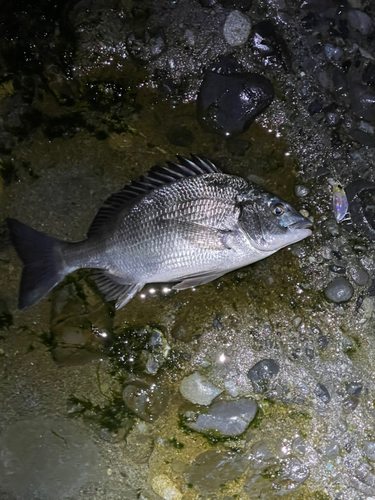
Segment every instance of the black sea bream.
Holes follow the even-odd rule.
[[[178,156],[179,164],[170,163],[165,167],[156,167],[146,175],[109,198],[100,209],[92,224],[84,241],[72,243],[51,238],[13,219],[7,219],[13,244],[24,264],[19,293],[19,308],[23,309],[36,303],[71,272],[81,268],[93,268],[97,285],[108,300],[116,300],[117,310],[125,305],[148,283],[172,282],[176,291],[204,284],[216,279],[228,272],[265,258],[286,246],[304,239],[311,234],[309,221],[290,205],[260,186],[236,176],[224,174],[211,161],[193,156],[190,160]]]

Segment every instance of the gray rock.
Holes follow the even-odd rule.
[[[350,10],[348,14],[348,20],[352,28],[364,35],[368,35],[371,34],[374,28],[373,22],[369,16],[365,13],[359,10]]]
[[[21,500],[37,498],[41,500],[72,498],[79,494],[79,490],[88,483],[102,481],[104,477],[100,464],[101,460],[97,448],[88,436],[84,434],[81,428],[77,428],[73,423],[56,419],[36,418],[32,420],[24,420],[16,422],[3,429],[0,440],[0,480],[1,488]]]
[[[234,9],[226,18],[223,31],[224,37],[227,43],[232,46],[237,46],[242,45],[246,42],[250,35],[251,25],[248,17],[239,11]]]
[[[140,381],[135,381],[124,388],[122,396],[124,401],[128,408],[134,412],[138,417],[147,422],[154,422],[166,408],[168,403],[169,395],[167,390],[155,384],[149,385]]]
[[[338,303],[345,302],[349,301],[352,297],[354,293],[353,287],[348,280],[344,277],[340,276],[329,283],[324,292],[327,299],[333,302]]]
[[[194,373],[184,378],[181,382],[180,387],[180,391],[183,397],[189,401],[195,404],[205,405],[209,405],[213,400],[217,396],[222,393],[222,390],[213,385],[206,377],[202,375],[195,371]]]
[[[236,401],[220,401],[214,404],[209,408],[207,413],[195,414],[194,416],[195,420],[186,422],[187,427],[199,432],[216,436],[218,435],[226,437],[233,436],[237,436],[243,433],[247,428],[256,415],[257,409],[257,403],[251,399],[244,398]]]
[[[375,442],[373,441],[365,441],[364,444],[364,452],[367,458],[372,461],[375,461]]]
[[[331,126],[336,126],[339,122],[340,118],[338,114],[337,113],[329,112],[328,112],[326,116],[328,124]]]
[[[354,266],[349,267],[349,272],[351,277],[355,283],[361,286],[365,285],[368,281],[369,280],[369,276],[367,272],[362,268],[359,266],[354,265]]]
[[[266,392],[269,387],[271,382],[278,373],[279,371],[279,364],[275,361],[271,359],[264,359],[255,364],[249,371],[247,375],[251,381],[255,392]]]
[[[325,403],[329,403],[331,399],[329,392],[327,388],[324,384],[318,383],[315,388],[314,390],[314,394]]]
[[[195,460],[188,468],[184,476],[186,483],[191,484],[202,494],[213,494],[227,482],[238,478],[244,473],[249,465],[248,459],[244,455],[226,451],[220,451],[210,450],[199,455]]]

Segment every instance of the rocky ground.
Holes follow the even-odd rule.
[[[88,0],[27,2],[5,2],[0,24],[0,197],[2,221],[0,228],[0,500],[134,500],[238,500],[283,498],[297,500],[370,500],[375,498],[375,322],[375,197],[375,5],[369,0],[261,0]],[[38,305],[22,313],[16,309],[21,265],[10,243],[4,219],[10,215],[49,234],[71,240],[82,239],[99,206],[105,198],[155,165],[192,152],[215,160],[225,171],[261,183],[293,204],[314,222],[313,236],[266,259],[196,289],[175,293],[165,285],[147,287],[120,312],[104,301],[88,272],[75,272]],[[346,188],[350,212],[337,224],[332,205],[332,185],[336,181]]]

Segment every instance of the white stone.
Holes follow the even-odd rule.
[[[233,10],[227,17],[225,21],[223,33],[226,41],[229,45],[234,46],[238,46],[244,44],[247,40],[250,34],[251,25],[248,17],[237,10]]]
[[[152,482],[152,487],[155,493],[162,497],[165,500],[182,500],[182,494],[171,480],[164,474],[153,477]]]
[[[191,402],[195,404],[208,405],[212,402],[212,400],[222,392],[222,390],[214,386],[206,377],[202,375],[195,371],[194,373],[184,378],[181,382],[180,387],[180,391],[183,397]]]

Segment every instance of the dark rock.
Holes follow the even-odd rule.
[[[350,95],[352,109],[355,115],[362,119],[369,121],[375,121],[375,90],[368,86],[358,83],[356,83],[350,87],[349,92],[349,97]]]
[[[310,360],[314,359],[315,355],[314,350],[310,348],[306,348],[305,352],[308,359],[310,359]]]
[[[266,109],[272,101],[274,93],[272,84],[268,79],[261,75],[250,73],[222,74],[210,69],[205,71],[203,81],[197,98],[197,111],[199,122],[207,131],[225,136],[241,134],[248,129],[258,115]]]
[[[330,271],[336,274],[345,274],[346,270],[345,267],[334,265],[330,265],[328,266]]]
[[[167,407],[169,396],[168,391],[164,388],[160,387],[155,384],[149,385],[147,383],[140,381],[134,381],[125,387],[122,394],[124,401],[128,408],[134,412],[138,417],[147,422],[154,422]]]
[[[374,86],[375,84],[375,66],[373,63],[369,63],[365,68],[362,75],[362,80],[366,85],[370,85]]]
[[[374,278],[371,282],[371,284],[368,289],[367,292],[368,296],[375,296],[375,280]]]
[[[346,278],[341,276],[341,277],[336,278],[331,282],[329,283],[324,292],[327,299],[333,302],[337,303],[346,302],[350,300],[354,294],[354,290],[351,284]]]
[[[357,142],[361,144],[370,148],[374,148],[375,146],[375,136],[372,134],[362,130],[358,129],[354,129],[350,131],[350,136]]]
[[[374,203],[375,189],[375,184],[363,179],[358,179],[347,186],[345,190],[347,197],[352,224],[347,224],[343,223],[343,226],[346,230],[351,231],[353,225],[358,232],[375,241],[375,207]]]
[[[275,361],[271,359],[264,359],[255,364],[249,371],[247,375],[251,381],[255,392],[266,392],[275,376],[279,373],[279,364]]]
[[[321,112],[322,111],[322,107],[320,103],[316,101],[312,101],[308,107],[308,111],[311,116],[312,116]]]
[[[339,70],[335,70],[333,74],[333,83],[336,91],[340,92],[346,90],[347,88],[347,83],[345,77]]]
[[[170,143],[177,146],[184,147],[190,147],[194,140],[194,137],[191,131],[184,126],[176,127],[169,130],[167,134],[167,138]]]
[[[252,4],[252,0],[218,0],[219,3],[224,7],[230,9],[228,8],[238,9],[244,11],[248,11]]]
[[[321,335],[317,340],[319,348],[322,350],[326,350],[328,346],[328,336],[326,335]]]
[[[215,329],[221,330],[223,329],[223,325],[221,320],[222,318],[221,314],[217,314],[214,319],[213,321],[213,325]]]
[[[330,402],[331,398],[328,390],[326,386],[320,383],[318,383],[314,390],[314,394],[325,403],[327,404]]]
[[[291,68],[291,60],[288,48],[284,40],[277,32],[271,21],[263,21],[253,26],[249,40],[255,55],[265,66],[281,66],[288,72]]]
[[[354,10],[348,11],[348,20],[352,28],[354,29],[363,35],[370,35],[374,29],[374,25],[372,19],[365,13],[359,10]]]

